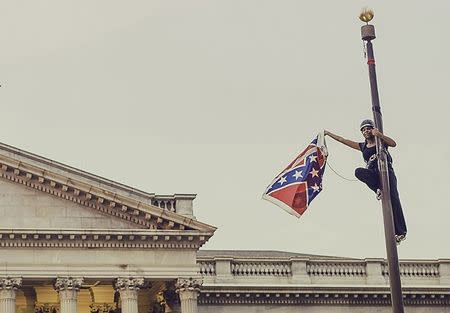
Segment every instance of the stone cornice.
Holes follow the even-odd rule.
[[[134,223],[140,227],[152,229],[178,229],[197,230],[207,232],[212,234],[216,229],[215,227],[199,222],[194,219],[177,214],[168,209],[162,209],[154,205],[129,197],[71,178],[25,163],[0,154],[0,177],[7,180],[23,185],[60,198],[66,200],[71,201],[106,214]],[[174,200],[178,197],[185,198],[193,197],[193,195],[173,195]],[[160,201],[165,201],[169,199],[163,197]]]
[[[31,229],[0,229],[0,247],[21,247],[70,248],[126,248],[149,249],[157,248],[168,249],[178,248],[183,249],[197,249],[202,245],[213,235],[197,231],[182,230],[113,230],[109,229],[101,230],[66,230],[44,229],[33,230]]]
[[[262,287],[249,287],[241,286],[237,287],[223,286],[203,286],[199,296],[199,304],[217,305],[228,304],[279,304],[296,305],[300,304],[307,305],[390,305],[390,292],[387,286],[372,287],[364,286],[357,288],[354,286],[341,286],[337,287],[331,286],[306,286],[272,287],[268,286]],[[441,288],[420,286],[403,288],[404,305],[450,305],[450,288],[446,287]]]

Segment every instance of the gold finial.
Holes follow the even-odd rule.
[[[359,17],[360,20],[367,23],[371,21],[372,20],[374,16],[374,12],[372,10],[368,9],[363,9]]]

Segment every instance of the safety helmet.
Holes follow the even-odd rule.
[[[373,121],[369,119],[365,119],[367,120],[363,120],[360,125],[360,130],[363,131],[361,130],[365,127],[370,127],[374,128],[375,126]]]

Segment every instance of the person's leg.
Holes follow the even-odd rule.
[[[394,172],[391,168],[389,171],[389,175],[390,193],[393,212],[393,216],[395,229],[395,235],[406,235],[407,231],[406,223],[404,217],[397,187],[397,180]]]
[[[359,180],[365,183],[372,190],[376,193],[379,188],[379,176],[378,171],[374,169],[358,168],[355,171],[355,175],[358,179]]]

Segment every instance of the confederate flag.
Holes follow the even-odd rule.
[[[309,144],[307,148],[300,153],[272,182],[267,188],[263,195],[263,198],[279,206],[289,213],[299,217],[304,213],[312,200],[319,194],[322,189],[322,178],[325,168],[327,155],[327,151],[323,133],[319,133],[315,139]]]

